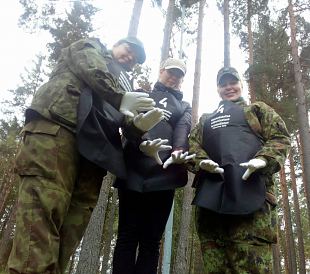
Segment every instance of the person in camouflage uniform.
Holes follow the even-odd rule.
[[[130,71],[137,62],[141,64],[146,60],[143,45],[137,38],[128,37],[116,43],[111,50],[107,50],[98,39],[91,38],[78,41],[64,49],[47,83],[40,87],[35,94],[31,105],[26,112],[26,122],[22,132],[22,143],[16,158],[16,171],[19,175],[20,179],[15,237],[8,263],[8,269],[10,273],[63,273],[70,257],[80,241],[87,225],[92,211],[96,204],[105,170],[89,161],[80,155],[77,147],[76,132],[78,120],[77,113],[80,98],[83,88],[90,87],[98,99],[111,105],[116,111],[132,116],[134,112],[148,110],[153,108],[154,102],[147,95],[135,92],[128,92],[132,87],[131,83],[126,77],[126,71]],[[128,126],[127,130],[131,128],[137,135],[144,133],[141,128],[132,126],[132,121],[125,119],[123,124],[117,126]],[[106,157],[113,158],[113,154]]]
[[[241,96],[242,88],[238,72],[232,67],[220,69],[217,77],[218,93],[222,99],[217,110],[211,114],[203,114],[199,122],[191,132],[189,137],[190,153],[195,153],[197,157],[188,164],[189,170],[196,174],[193,186],[197,189],[193,204],[197,205],[195,215],[197,232],[200,240],[205,270],[205,273],[234,273],[238,274],[253,273],[272,273],[272,254],[271,245],[277,241],[277,229],[276,202],[273,176],[283,165],[290,146],[289,134],[281,117],[270,107],[262,102],[257,102],[247,105]]]

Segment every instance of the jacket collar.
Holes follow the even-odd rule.
[[[181,101],[183,98],[183,93],[179,90],[175,90],[171,88],[169,88],[164,85],[160,82],[157,81],[154,86],[153,91],[154,92],[159,91],[164,92],[168,92],[174,96],[177,100]]]

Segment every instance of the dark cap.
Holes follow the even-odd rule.
[[[186,65],[182,60],[174,58],[169,58],[162,62],[160,67],[167,70],[168,69],[169,69],[175,68],[179,70],[183,73],[183,77],[186,73]]]
[[[221,80],[223,76],[229,74],[233,76],[239,81],[241,80],[239,74],[235,68],[231,67],[225,67],[221,68],[218,72],[217,77],[217,85],[219,85]]]
[[[137,57],[137,61],[139,64],[143,64],[145,62],[146,56],[143,44],[138,38],[131,36],[124,38],[118,41],[118,43],[122,43],[125,42],[129,44],[135,52]]]

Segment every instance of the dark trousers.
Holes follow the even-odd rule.
[[[114,253],[113,266],[113,274],[156,274],[159,256],[160,243],[170,211],[172,206],[174,194],[174,190],[170,190],[142,193],[129,190],[119,189],[119,216],[118,237]]]

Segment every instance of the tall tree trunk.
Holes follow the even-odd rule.
[[[16,215],[17,199],[14,204],[10,214],[9,219],[6,224],[6,226],[2,235],[0,242],[0,269],[2,266],[4,269],[7,263],[10,252],[12,247],[13,241],[13,231],[15,224],[16,219]]]
[[[141,13],[142,8],[143,4],[143,0],[135,0],[134,6],[133,9],[131,16],[130,24],[129,25],[128,36],[131,36],[136,37],[137,35],[138,29]]]
[[[193,127],[197,124],[198,120],[199,99],[200,91],[201,66],[202,46],[202,40],[203,28],[204,12],[204,8],[206,4],[206,0],[200,0],[199,7],[198,29],[197,32],[197,42],[196,53],[195,66],[194,81],[193,88],[192,109],[192,127]]]
[[[251,20],[252,15],[251,13],[252,11],[251,0],[247,0],[247,18],[248,38],[248,43],[249,57],[248,61],[249,65],[249,80],[248,84],[249,84],[248,88],[249,90],[250,102],[252,103],[256,101],[256,96],[254,88],[253,80],[252,67],[254,63],[253,44],[253,36]]]
[[[291,46],[293,62],[294,67],[295,87],[297,98],[297,108],[299,128],[300,135],[301,141],[301,146],[304,166],[305,178],[305,184],[307,199],[307,204],[309,208],[310,202],[310,141],[309,126],[308,113],[306,104],[306,100],[304,88],[302,81],[302,76],[299,56],[298,55],[298,47],[296,39],[296,22],[293,9],[292,0],[288,0],[288,8],[290,21],[291,41]],[[310,210],[308,207],[308,214],[309,214]],[[310,221],[310,214],[309,216],[308,216]]]
[[[280,261],[280,255],[279,244],[277,243],[278,244],[274,244],[272,245],[273,261],[273,274],[281,274]]]
[[[162,46],[161,53],[161,62],[169,57],[170,43],[171,35],[174,21],[175,15],[174,17],[175,4],[175,0],[169,0],[169,2],[167,10],[166,19],[164,29],[164,33]]]
[[[229,0],[224,0],[223,6],[224,22],[224,67],[230,67],[230,35],[229,10]]]
[[[302,274],[306,274],[305,259],[304,244],[301,219],[298,197],[296,182],[295,168],[293,159],[292,154],[292,150],[289,155],[291,181],[293,194],[294,210],[295,214],[296,226],[298,242],[299,262],[299,273]]]
[[[84,235],[79,260],[77,267],[76,274],[97,274],[98,270],[103,230],[106,208],[108,200],[109,193],[111,186],[112,179],[112,175],[110,173],[104,178],[100,192],[99,198],[96,206],[93,211],[91,218]]]
[[[304,170],[305,168],[303,160],[304,159],[303,155],[303,151],[301,147],[300,140],[300,135],[296,135],[296,140],[298,153],[300,160],[302,171],[302,179],[304,187],[304,191],[306,199],[307,206],[308,220],[308,224],[310,227],[310,198],[308,201],[307,197],[310,195],[307,192],[307,186],[306,188],[307,181],[306,177],[305,173],[306,174]]]
[[[114,233],[113,229],[113,225],[114,223],[116,210],[117,204],[117,199],[118,195],[117,193],[117,189],[113,189],[113,192],[111,202],[109,205],[108,218],[106,219],[107,223],[107,229],[106,238],[104,242],[103,255],[101,274],[105,274],[107,273],[108,265],[109,260],[110,262],[111,245]]]
[[[290,211],[290,207],[289,203],[288,194],[287,183],[285,175],[283,168],[282,168],[280,172],[280,178],[282,197],[283,201],[283,205],[285,224],[285,228],[286,246],[288,254],[288,259],[289,273],[292,274],[297,274],[296,257],[295,246],[293,233],[292,226],[292,219]]]
[[[285,231],[282,231],[280,223],[279,222],[278,228],[279,238],[280,250],[282,254],[282,258],[281,259],[283,258],[284,262],[284,273],[287,274],[291,274],[289,273],[288,256],[288,251],[286,247],[286,242]],[[285,228],[283,229],[285,230]]]
[[[183,198],[181,219],[179,235],[177,244],[176,257],[173,273],[177,274],[182,273],[187,273],[188,265],[187,255],[188,239],[190,229],[191,213],[192,208],[191,204],[193,197],[192,183],[193,179],[193,174],[189,173],[189,179],[187,184],[184,189],[184,194]],[[199,7],[198,29],[197,36],[197,43],[195,65],[194,83],[193,90],[192,113],[192,124],[195,125],[198,120],[198,110],[200,86],[201,66],[201,57],[203,25],[204,9],[207,0],[200,0]]]

